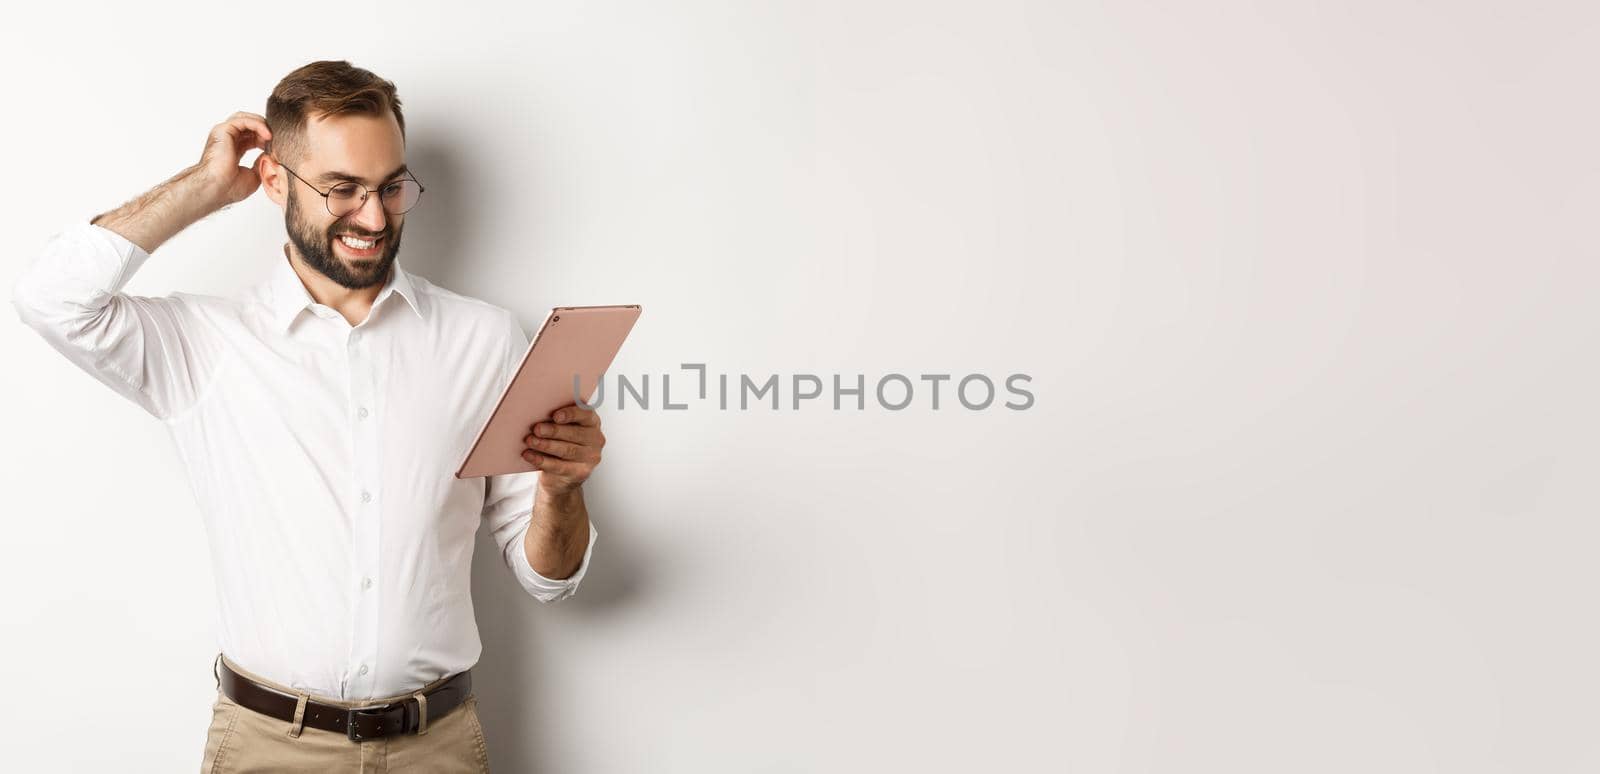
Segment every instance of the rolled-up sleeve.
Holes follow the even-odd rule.
[[[193,404],[215,359],[217,349],[209,344],[207,327],[193,295],[176,292],[163,297],[136,296],[121,291],[150,256],[145,250],[113,231],[87,222],[74,224],[57,233],[26,268],[13,289],[12,302],[20,319],[73,364],[156,417],[167,422]]]
[[[494,497],[485,508],[485,516],[506,564],[521,586],[533,597],[544,603],[556,602],[574,595],[589,567],[598,533],[591,519],[589,526],[589,540],[582,560],[575,572],[566,579],[551,579],[536,572],[528,560],[524,542],[531,523],[534,485],[498,480],[531,477],[536,481],[537,472],[489,476],[489,490]]]
[[[556,602],[575,594],[589,566],[598,534],[591,518],[588,544],[581,562],[572,575],[564,579],[551,579],[536,572],[528,560],[524,544],[532,518],[532,510],[539,474],[538,470],[486,477],[486,494],[482,515],[510,572],[530,595],[544,603]],[[498,384],[503,386],[520,362],[528,346],[529,339],[513,315],[508,312],[507,344]]]

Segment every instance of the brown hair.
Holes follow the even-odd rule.
[[[285,76],[269,96],[265,115],[272,138],[269,148],[276,158],[294,160],[303,152],[303,136],[309,119],[316,116],[350,114],[380,115],[391,110],[404,138],[405,124],[400,102],[394,84],[365,69],[353,66],[347,61],[323,60],[304,65]]]

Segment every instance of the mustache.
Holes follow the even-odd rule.
[[[360,239],[373,240],[391,235],[393,229],[389,228],[376,232],[370,232],[357,227],[342,227],[336,226],[328,230],[328,237],[332,239],[342,235],[350,235]]]

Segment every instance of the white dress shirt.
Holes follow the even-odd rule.
[[[404,693],[475,665],[482,651],[470,591],[470,567],[479,520],[485,520],[506,566],[525,590],[543,603],[572,596],[586,572],[598,533],[592,525],[583,562],[570,578],[552,581],[531,569],[524,548],[539,472],[457,480],[453,474],[528,346],[528,337],[509,310],[441,288],[402,269],[398,259],[365,320],[353,327],[338,312],[313,300],[280,247],[267,250],[272,266],[262,282],[227,297],[175,292],[163,297],[130,296],[121,290],[150,255],[108,228],[77,222],[57,235],[25,271],[12,297],[20,318],[73,363],[166,424],[181,456],[207,531],[218,599],[218,649],[245,669],[312,694],[361,701]]]

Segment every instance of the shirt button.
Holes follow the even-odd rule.
[[[360,666],[358,671],[360,675],[364,675],[368,673],[368,666],[364,664]]]
[[[363,490],[361,494],[361,498],[363,502],[370,502],[371,498],[370,492]]]
[[[367,589],[371,587],[372,582],[370,577],[364,577],[361,584],[363,589]]]
[[[363,419],[367,417],[369,412],[367,408],[361,407],[358,411],[358,417]]]

